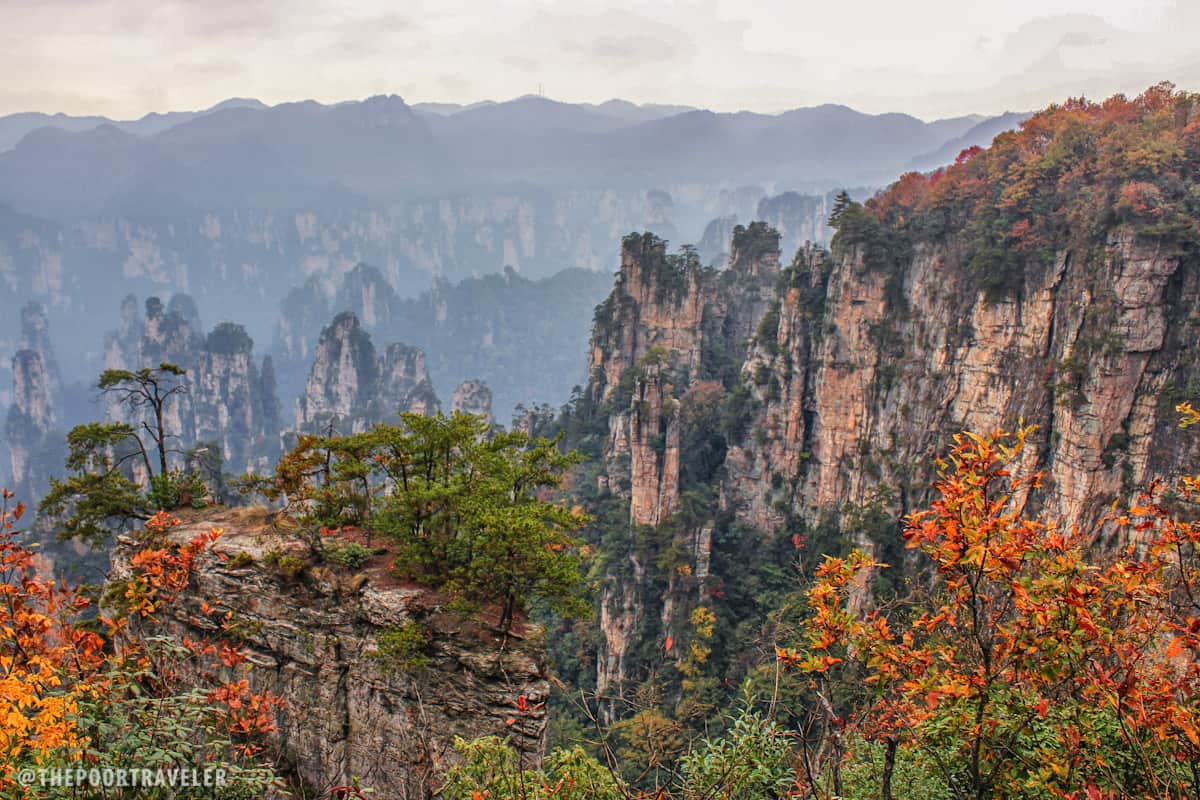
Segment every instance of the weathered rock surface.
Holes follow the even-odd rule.
[[[172,634],[196,638],[221,636],[211,621],[231,612],[241,645],[254,665],[250,677],[254,691],[269,691],[284,698],[287,705],[278,712],[275,740],[285,761],[318,795],[357,776],[377,797],[404,800],[431,798],[438,777],[455,759],[453,737],[474,738],[490,734],[505,737],[534,764],[540,755],[546,723],[542,704],[550,694],[543,655],[533,630],[527,639],[501,641],[485,628],[446,611],[442,600],[423,588],[398,585],[387,577],[385,564],[370,563],[364,577],[326,567],[311,568],[295,580],[282,579],[269,564],[268,552],[305,556],[305,546],[273,529],[259,510],[215,511],[171,530],[173,540],[185,541],[216,526],[225,530],[213,547],[223,558],[204,556],[190,585],[166,623]],[[427,641],[410,659],[380,652],[380,635],[407,626],[419,626]],[[132,539],[123,539],[114,562],[113,577],[126,576]],[[203,602],[214,611],[207,616],[199,611]],[[526,698],[527,711],[517,710],[520,697]]]
[[[767,435],[750,437],[729,450],[726,498],[745,520],[767,530],[779,527],[790,513],[812,523],[832,507],[866,502],[881,486],[893,490],[895,510],[902,513],[926,502],[933,457],[945,449],[950,435],[962,429],[982,432],[1036,423],[1028,465],[1046,471],[1046,488],[1032,500],[1051,519],[1090,525],[1113,500],[1125,500],[1152,479],[1173,476],[1194,452],[1175,431],[1174,402],[1200,369],[1200,355],[1195,348],[1200,291],[1197,263],[1179,251],[1116,229],[1096,256],[1062,250],[1052,266],[1030,272],[1017,296],[995,300],[965,287],[953,253],[926,246],[897,275],[884,275],[866,268],[853,247],[836,261],[828,277],[812,269],[779,299],[779,328],[770,341],[757,341],[742,373],[760,407],[750,427]],[[773,473],[786,478],[770,506],[758,499]],[[814,315],[812,299],[824,277],[823,310]]]
[[[460,384],[455,390],[452,397],[451,406],[452,413],[466,413],[484,416],[490,424],[494,419],[492,412],[492,392],[486,384],[479,380],[467,380]]]
[[[390,344],[382,356],[378,355],[369,335],[353,312],[341,312],[322,332],[303,395],[297,400],[296,427],[303,432],[320,433],[333,421],[337,430],[345,432],[360,432],[378,423],[395,420],[400,412],[434,413],[440,405],[428,376],[423,351],[400,344]]]
[[[171,398],[164,409],[168,430],[179,432],[178,450],[185,450],[201,443],[215,444],[220,449],[227,472],[261,471],[271,465],[281,452],[279,406],[274,383],[274,371],[269,356],[257,363],[253,352],[254,342],[241,325],[221,322],[205,337],[195,304],[189,296],[177,294],[165,305],[156,296],[146,299],[144,317],[140,314],[136,299],[131,296],[122,301],[120,325],[105,340],[105,368],[133,370],[155,367],[166,361],[188,370],[183,380],[188,390]],[[106,411],[108,419],[134,422],[128,409],[110,403]]]
[[[47,316],[43,307],[34,302],[22,307],[20,348],[12,358],[11,366],[13,378],[11,402],[6,415],[4,431],[11,469],[12,487],[24,497],[36,498],[48,488],[49,475],[60,466],[65,447],[58,440],[62,406],[61,382],[53,347],[50,341]]]
[[[591,345],[589,398],[607,412],[608,436],[602,454],[601,488],[629,500],[630,525],[658,526],[667,521],[680,504],[683,419],[706,393],[686,391],[694,385],[734,378],[756,325],[773,303],[779,271],[778,235],[759,222],[749,227],[734,227],[727,270],[704,268],[693,251],[669,256],[663,241],[649,234],[626,237],[614,293],[598,308]],[[600,604],[601,647],[597,659],[597,686],[599,694],[621,695],[628,649],[645,614],[653,613],[642,608],[641,584],[647,568],[635,560],[629,579],[610,579],[602,590]],[[705,523],[683,530],[681,546],[696,554],[706,576],[711,531]]]
[[[1174,405],[1200,392],[1200,260],[1192,252],[1118,228],[1090,252],[1062,249],[1050,265],[1027,264],[1020,286],[1005,295],[990,295],[970,279],[956,252],[941,245],[918,244],[911,257],[889,268],[868,263],[860,246],[844,246],[833,256],[813,246],[802,247],[788,270],[778,271],[778,236],[755,227],[734,229],[727,270],[705,270],[685,255],[668,257],[661,242],[645,235],[627,238],[615,291],[597,311],[587,394],[607,424],[599,486],[628,501],[632,526],[672,523],[677,551],[689,554],[687,582],[637,563],[602,589],[597,687],[619,696],[630,642],[642,620],[662,618],[658,635],[672,634],[671,618],[680,601],[674,586],[711,585],[713,526],[701,519],[682,522],[680,496],[690,457],[678,420],[694,416],[707,381],[724,393],[721,464],[711,481],[720,487],[719,504],[706,512],[727,519],[717,534],[765,537],[847,519],[846,509],[882,508],[893,519],[928,503],[935,462],[958,431],[988,432],[1033,424],[1025,466],[1045,472],[1044,488],[1029,499],[1028,509],[1051,521],[1094,527],[1114,501],[1126,502],[1154,479],[1172,480],[1200,456],[1194,439],[1178,433]],[[868,546],[855,530],[842,532]],[[647,592],[655,582],[667,592]]]

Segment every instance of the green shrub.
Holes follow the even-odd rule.
[[[208,490],[201,477],[193,473],[185,473],[177,468],[151,477],[147,498],[152,507],[164,510],[172,510],[185,505],[198,509],[206,507]]]
[[[422,625],[413,619],[400,626],[386,629],[378,634],[376,638],[378,649],[373,657],[381,661],[385,672],[389,671],[399,666],[408,671],[420,669],[427,664],[428,659],[423,651],[427,648],[430,640],[429,634]]]
[[[272,550],[265,554],[264,560],[279,576],[289,581],[293,581],[300,577],[308,565],[307,560],[294,556],[285,554],[278,550]]]
[[[360,569],[373,557],[375,551],[356,542],[348,542],[340,545],[326,545],[323,552],[324,560],[352,569]]]
[[[752,711],[743,711],[734,720],[729,730],[721,737],[707,740],[681,760],[685,798],[718,798],[732,800],[773,800],[782,796],[796,779],[791,767],[792,748],[787,733],[774,722]]]

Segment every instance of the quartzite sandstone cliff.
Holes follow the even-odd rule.
[[[724,393],[723,462],[714,477],[720,499],[707,507],[708,520],[672,523],[681,551],[688,554],[689,586],[718,586],[722,576],[709,574],[714,519],[725,536],[769,536],[848,518],[845,508],[878,507],[895,518],[926,503],[935,460],[954,433],[1036,425],[1026,465],[1046,472],[1045,488],[1031,499],[1030,509],[1067,524],[1093,525],[1114,501],[1127,501],[1153,478],[1172,478],[1197,457],[1194,443],[1178,434],[1174,404],[1200,386],[1200,262],[1192,252],[1115,227],[1103,247],[1085,253],[1062,248],[1051,265],[1027,268],[1021,287],[993,297],[972,285],[953,248],[923,244],[893,269],[867,265],[861,247],[846,243],[833,254],[805,245],[787,270],[778,269],[778,238],[762,225],[735,230],[729,270],[705,270],[689,255],[667,256],[662,242],[650,236],[627,237],[614,292],[598,310],[591,348],[589,395],[608,425],[600,487],[628,500],[631,524],[657,526],[671,520],[680,503],[680,427],[715,386]],[[656,575],[635,546],[623,578],[610,577],[601,592],[597,690],[620,694],[627,648],[648,619],[661,617],[661,628],[671,634],[676,593],[646,594],[656,580],[683,584],[673,576]]]
[[[274,528],[261,510],[208,510],[170,532],[173,541],[184,542],[215,527],[224,529],[211,554],[202,558],[188,589],[174,605],[165,624],[173,635],[220,640],[224,635],[213,621],[231,614],[231,628],[252,665],[250,676],[254,692],[270,691],[287,701],[277,715],[278,732],[273,737],[286,766],[320,797],[332,786],[347,785],[356,777],[378,797],[393,800],[426,800],[437,785],[437,778],[457,757],[452,745],[455,737],[503,736],[534,764],[542,751],[545,723],[543,704],[550,690],[542,652],[535,638],[504,638],[445,609],[443,600],[424,588],[399,584],[387,577],[387,556],[378,556],[359,573],[327,566],[311,566],[292,579],[272,567],[273,556],[307,557],[307,544]],[[411,653],[395,654],[381,648],[381,636],[405,627],[420,626],[425,644]],[[112,578],[126,577],[133,540],[124,537],[116,554]]]

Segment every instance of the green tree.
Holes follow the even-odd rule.
[[[559,439],[534,438],[521,431],[492,433],[485,418],[467,414],[427,416],[405,413],[399,425],[384,425],[350,436],[301,436],[297,446],[280,460],[274,477],[249,481],[246,486],[305,514],[307,528],[361,525],[370,533],[384,535],[396,544],[395,571],[404,577],[447,589],[473,608],[496,604],[499,628],[508,633],[519,610],[529,601],[540,601],[564,613],[579,610],[581,580],[577,544],[571,535],[588,520],[582,512],[547,499],[581,456],[559,451]]]
[[[167,431],[165,416],[167,403],[173,397],[187,392],[187,386],[181,381],[187,371],[174,364],[163,361],[158,368],[143,368],[136,371],[113,369],[105,370],[97,383],[103,395],[114,398],[117,405],[126,407],[139,422],[136,426],[128,426],[127,436],[135,443],[148,475],[152,476],[156,474],[151,465],[150,449],[154,449],[160,475],[168,473],[168,454],[175,451],[169,447],[169,440],[178,438],[178,434]]]
[[[401,426],[380,426],[373,431],[379,464],[391,486],[381,496],[372,527],[399,542],[397,568],[403,573],[440,583],[475,604],[499,603],[499,627],[508,632],[519,606],[533,598],[565,611],[577,608],[580,571],[572,533],[587,520],[583,513],[543,499],[542,492],[559,488],[566,471],[580,460],[578,453],[560,453],[557,440],[533,439],[520,430],[487,437],[488,425],[483,418],[464,414],[428,416],[404,414]]]
[[[176,508],[182,500],[202,501],[206,491],[201,482],[169,466],[169,456],[180,451],[170,443],[179,436],[168,428],[166,411],[170,399],[187,391],[183,368],[165,362],[156,367],[137,370],[105,370],[96,384],[101,392],[129,411],[135,422],[88,423],[74,427],[67,436],[68,453],[65,464],[71,473],[65,480],[51,479],[50,490],[40,503],[39,511],[60,520],[62,538],[77,538],[100,548],[114,533],[134,521],[148,519],[155,510]],[[136,464],[144,470],[144,484],[134,480]]]
[[[853,205],[853,201],[846,191],[842,190],[836,196],[827,223],[830,227],[835,228],[839,227],[843,214],[847,208]]]

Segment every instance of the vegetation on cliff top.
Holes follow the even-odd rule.
[[[559,452],[557,440],[535,439],[521,431],[495,432],[481,416],[458,413],[448,417],[439,412],[435,417],[405,412],[399,425],[382,425],[350,436],[300,436],[297,446],[281,459],[273,475],[246,479],[245,490],[283,503],[300,515],[301,529],[309,532],[315,555],[331,550],[320,533],[352,526],[388,541],[394,575],[438,588],[451,595],[464,610],[498,605],[498,626],[507,633],[526,604],[534,600],[566,613],[578,610],[581,579],[577,542],[570,535],[588,520],[582,511],[548,499],[547,493],[559,489],[568,469],[580,460],[577,454]],[[345,556],[345,548],[332,552]]]
[[[188,389],[182,380],[186,370],[165,361],[156,368],[145,368],[135,371],[110,369],[101,374],[97,386],[133,422],[89,423],[74,427],[68,435],[67,479],[51,479],[50,490],[40,503],[40,511],[58,519],[62,538],[77,538],[99,549],[108,543],[112,536],[133,521],[149,519],[155,510],[170,510],[193,502],[203,505],[207,490],[200,477],[169,465],[179,451],[177,444],[180,437],[169,425],[169,403]],[[133,479],[137,469],[142,470],[142,484]]]
[[[966,270],[995,298],[1018,291],[1027,268],[1051,262],[1063,246],[1085,248],[1102,243],[1116,225],[1126,224],[1140,234],[1191,244],[1200,243],[1200,95],[1178,91],[1165,82],[1132,99],[1120,94],[1098,103],[1079,98],[1047,109],[1028,119],[1019,130],[1000,134],[987,150],[976,147],[963,151],[953,165],[927,174],[909,173],[861,207],[855,205],[842,214],[835,243],[861,243],[881,257],[881,248],[902,249],[922,240],[954,245]]]

